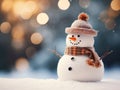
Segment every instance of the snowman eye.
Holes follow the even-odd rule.
[[[74,57],[71,57],[71,60],[74,60]]]
[[[76,35],[79,37],[80,37],[80,35]]]
[[[71,36],[74,37],[74,35]]]
[[[71,71],[72,69],[72,67],[68,67],[68,70]]]

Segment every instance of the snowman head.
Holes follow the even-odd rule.
[[[75,46],[80,47],[93,47],[94,43],[94,37],[89,35],[79,34],[68,34],[66,38],[66,43],[67,47]]]
[[[88,15],[86,13],[82,13],[78,16],[78,20],[76,20],[72,23],[71,27],[67,27],[65,31],[68,35],[67,34],[66,42],[67,46],[71,46],[86,47],[93,47],[94,43],[94,37],[97,36],[97,30],[96,32],[88,22]]]

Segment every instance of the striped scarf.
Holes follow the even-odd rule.
[[[65,50],[65,54],[70,55],[76,56],[83,55],[90,57],[89,58],[94,60],[95,61],[96,61],[95,58],[94,54],[90,47],[67,47]]]

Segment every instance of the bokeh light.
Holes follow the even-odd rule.
[[[26,2],[25,3],[24,7],[26,10],[26,12],[34,12],[37,8],[37,4],[33,1],[28,1]]]
[[[42,35],[41,34],[36,32],[37,33],[34,33],[32,34],[30,39],[33,44],[37,45],[41,43],[43,39]]]
[[[2,33],[9,33],[11,28],[11,26],[9,22],[4,22],[0,25],[0,29]]]
[[[12,33],[12,45],[15,49],[19,49],[23,48],[24,44],[24,38],[25,32],[24,28],[20,25],[16,25],[13,29],[11,35]]]
[[[22,57],[20,59],[19,57],[16,61],[15,65],[15,69],[20,72],[23,72],[29,69],[29,63],[27,59]]]
[[[37,22],[42,25],[46,24],[49,20],[49,18],[47,14],[45,13],[41,13],[37,15]]]
[[[83,8],[88,8],[89,4],[90,4],[90,0],[79,0],[79,5]]]
[[[11,10],[13,3],[12,1],[14,0],[3,0],[1,7],[1,10],[5,12],[7,12]]]
[[[58,3],[58,5],[59,9],[63,10],[67,10],[70,6],[70,2],[67,0],[59,0]]]
[[[25,31],[24,30],[22,26],[21,25],[16,25],[13,29],[12,31],[12,35],[13,39],[20,40],[24,38]]]
[[[13,6],[13,10],[14,14],[19,16],[22,12],[22,11],[24,8],[23,9],[24,3],[24,1],[22,0],[20,1],[16,1]]]
[[[114,28],[116,25],[115,21],[113,20],[115,19],[107,19],[105,22],[105,27],[109,30],[115,29]]]
[[[19,16],[23,19],[29,19],[37,10],[37,4],[33,1],[28,1],[26,2],[22,1],[18,1],[16,2],[15,2],[13,10],[15,14]]]
[[[33,56],[35,54],[36,50],[36,48],[31,46],[27,48],[25,52],[27,57],[29,58]]]
[[[116,22],[115,19],[119,14],[119,12],[112,10],[114,9],[109,8],[108,9],[101,12],[99,19],[105,24],[105,28],[109,30],[114,30],[115,26],[116,26]]]
[[[27,1],[24,5],[23,8],[24,8],[20,14],[20,16],[24,19],[28,19],[34,14],[37,9],[37,6],[35,2],[31,1]]]
[[[116,11],[119,11],[120,9],[120,0],[112,0],[111,4],[111,8]]]
[[[115,18],[118,16],[119,16],[119,11],[114,11],[113,9],[109,8],[107,12],[107,13],[109,17],[114,19]]]

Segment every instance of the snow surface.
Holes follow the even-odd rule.
[[[16,79],[0,78],[0,90],[120,90],[120,81],[118,80],[113,80],[107,79],[103,80],[100,82],[85,82],[69,81],[62,81],[54,79],[36,79],[28,78]]]

